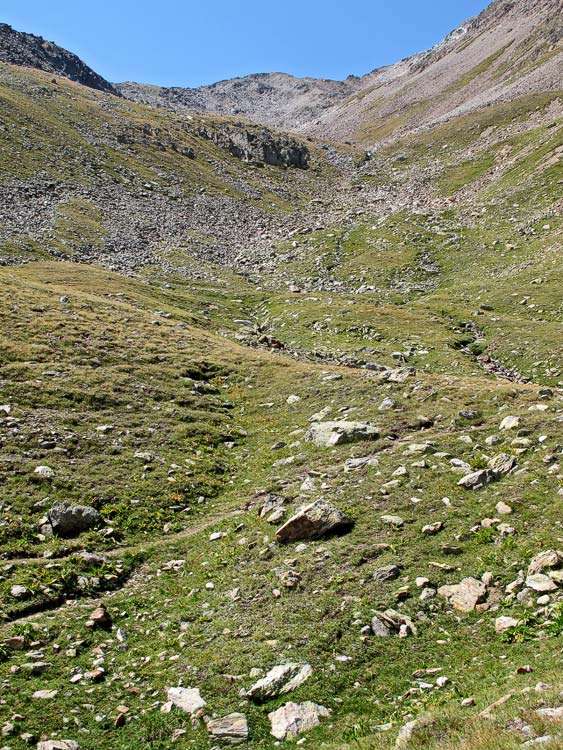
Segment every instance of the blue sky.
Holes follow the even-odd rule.
[[[463,20],[479,12],[488,4],[486,0],[346,0],[275,0],[199,0],[88,0],[1,0],[0,19],[18,29],[38,34],[75,52],[107,79],[115,82],[130,80],[167,85],[193,86],[254,72],[282,71],[301,76],[343,78],[352,73],[359,75],[431,46]]]

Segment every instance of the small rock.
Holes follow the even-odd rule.
[[[299,704],[291,702],[285,704],[276,710],[267,715],[271,723],[271,734],[275,737],[280,740],[293,737],[318,725],[321,718],[330,716],[330,710],[321,705],[309,701]]]
[[[200,715],[207,702],[202,697],[198,688],[170,687],[167,691],[167,698],[171,703],[192,716],[196,716]]]
[[[496,618],[495,623],[495,629],[496,633],[502,633],[511,628],[517,626],[519,621],[513,617],[507,616],[501,616]]]
[[[359,422],[333,421],[312,423],[304,438],[320,447],[331,447],[342,444],[367,440],[376,440],[379,436],[379,430],[371,424]]]
[[[248,724],[246,716],[241,713],[232,713],[224,717],[207,720],[207,729],[209,733],[213,738],[227,743],[233,745],[239,744],[246,741],[248,737]]]

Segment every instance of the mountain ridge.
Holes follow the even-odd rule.
[[[30,67],[61,75],[85,86],[116,95],[120,95],[113,85],[87,65],[75,54],[39,36],[25,32],[16,31],[8,24],[0,22],[0,61],[8,63]]]

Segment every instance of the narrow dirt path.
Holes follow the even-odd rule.
[[[175,534],[162,536],[150,542],[142,542],[132,545],[118,547],[99,553],[106,558],[115,558],[127,554],[134,554],[140,552],[150,552],[165,546],[190,537],[210,527],[227,519],[243,514],[244,510],[239,508],[215,515],[196,525]],[[35,564],[42,565],[65,561],[80,553],[81,549],[59,557],[38,557],[16,558],[6,561],[10,564],[22,566]]]

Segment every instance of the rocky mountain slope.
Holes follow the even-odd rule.
[[[347,138],[369,143],[447,121],[458,116],[536,91],[557,90],[561,88],[561,69],[563,61],[561,7],[559,0],[495,0],[487,9],[455,30],[433,49],[365,76],[359,91],[321,116],[318,121],[307,126],[307,130],[321,137]]]
[[[0,733],[9,750],[213,750],[231,746],[259,750],[299,746],[337,750],[511,750],[563,746],[560,655],[563,620],[561,285],[563,103],[561,93],[523,76],[527,87],[482,107],[467,106],[444,121],[374,131],[364,146],[287,133],[237,118],[151,106],[73,83],[50,72],[0,62]],[[521,20],[522,4],[514,3],[501,28]]]
[[[325,80],[310,78],[299,78],[283,73],[267,73],[251,75],[219,82],[210,85],[193,88],[172,87],[168,88],[131,82],[116,84],[116,88],[127,98],[154,106],[161,106],[177,111],[199,111],[242,116],[252,121],[284,129],[296,129],[305,127],[339,102],[344,100],[360,87],[360,80],[352,76],[344,81]]]
[[[239,114],[251,120],[284,129],[297,130],[323,138],[345,139],[372,144],[392,135],[400,135],[420,127],[428,127],[461,114],[534,91],[557,90],[561,85],[561,68],[563,63],[561,9],[559,0],[495,0],[484,12],[464,23],[431,49],[359,77],[350,77],[344,81],[327,81],[308,78],[300,79],[280,73],[252,75],[196,88],[165,88],[134,83],[117,84],[117,88],[126,97],[155,106],[163,106],[178,111],[204,111],[228,114]]]
[[[88,87],[117,95],[117,91],[111,84],[85,64],[79,57],[55,44],[33,34],[17,31],[7,24],[0,22],[0,61],[17,65],[35,68],[62,76]]]

